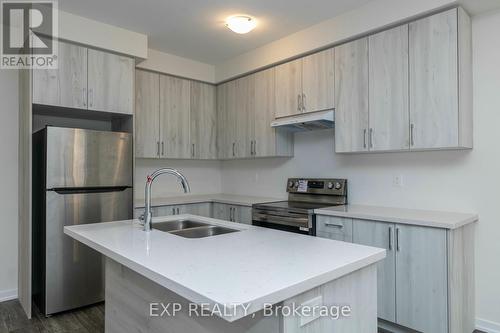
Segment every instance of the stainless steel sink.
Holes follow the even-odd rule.
[[[225,234],[240,231],[238,230],[219,226],[210,225],[202,227],[198,227],[170,232],[172,234],[180,236],[187,238],[201,238],[208,237]]]
[[[186,220],[177,220],[171,221],[157,222],[153,223],[152,228],[158,230],[187,238],[201,238],[208,237],[230,233],[239,231],[239,230],[210,224],[197,221],[190,220],[184,219]]]
[[[177,221],[173,221],[157,222],[153,223],[153,229],[155,229],[166,232],[177,231],[191,228],[200,227],[210,226],[210,224],[189,220],[175,220]]]

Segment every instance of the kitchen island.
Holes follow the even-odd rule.
[[[192,333],[239,332],[271,333],[306,332],[377,332],[377,277],[376,264],[385,257],[385,250],[376,248],[295,234],[208,218],[188,215],[153,218],[153,225],[161,226],[181,220],[187,220],[235,230],[234,232],[201,238],[186,238],[179,235],[154,229],[147,234],[136,220],[122,221],[65,227],[65,233],[106,256],[106,332],[188,332]]]

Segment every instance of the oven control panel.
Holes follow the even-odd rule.
[[[287,192],[292,193],[316,194],[333,195],[339,195],[343,196],[347,194],[347,179],[320,179],[298,178],[289,178],[287,184]]]

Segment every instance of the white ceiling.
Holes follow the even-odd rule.
[[[175,0],[59,0],[59,8],[64,11],[148,35],[150,48],[211,64],[217,64],[241,54],[332,17],[359,7],[372,0]],[[246,35],[237,35],[224,26],[224,20],[227,16],[241,13],[255,16],[259,22],[258,28]]]

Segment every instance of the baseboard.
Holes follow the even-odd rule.
[[[490,321],[478,318],[476,318],[476,329],[488,333],[500,333],[500,324],[495,322]]]
[[[12,300],[18,298],[18,293],[17,289],[12,289],[14,290],[0,290],[0,302],[2,302]]]

